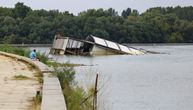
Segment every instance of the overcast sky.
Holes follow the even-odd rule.
[[[136,9],[141,13],[145,11],[147,9],[151,7],[155,7],[160,6],[164,7],[171,6],[193,6],[193,0],[0,0],[0,6],[7,7],[14,7],[14,5],[18,2],[22,2],[26,5],[31,7],[33,9],[47,9],[45,10],[57,9],[60,11],[68,11],[76,15],[80,12],[85,11],[85,10],[95,8],[95,9],[102,8],[106,9],[111,8],[113,8],[120,13],[121,13],[123,9],[125,9],[129,7],[132,9]]]

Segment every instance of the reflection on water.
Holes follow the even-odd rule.
[[[124,55],[100,56],[94,56],[90,57],[86,56],[54,56],[54,59],[59,62],[67,62],[84,64],[89,65],[95,65],[93,66],[88,66],[80,67],[76,68],[77,72],[77,80],[82,86],[89,84],[93,81],[95,72],[100,74],[99,82],[103,88],[98,95],[103,98],[105,102],[104,106],[108,110],[192,110],[193,106],[193,46],[144,46],[136,48],[143,48],[149,50],[168,53],[169,54],[153,54],[136,56]],[[45,48],[41,50],[46,50]]]

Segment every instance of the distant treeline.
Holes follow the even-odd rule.
[[[93,35],[98,36],[103,38],[121,43],[182,43],[180,42],[187,43],[193,42],[193,6],[187,7],[168,7],[164,8],[158,7],[149,9],[145,12],[141,14],[136,10],[132,10],[130,7],[122,11],[120,16],[115,9],[110,8],[106,10],[102,9],[90,9],[86,11],[80,13],[76,16],[68,12],[60,12],[57,10],[52,10],[48,11],[44,10],[33,10],[27,6],[22,3],[18,2],[15,6],[15,8],[10,8],[0,7],[0,43],[52,43],[55,34],[58,33],[62,34],[62,35],[80,39],[85,39],[89,35]]]

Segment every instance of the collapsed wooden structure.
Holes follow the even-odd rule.
[[[52,47],[50,51],[51,54],[66,54],[83,55],[105,55],[122,54],[132,54],[130,55],[136,54],[134,55],[144,54],[144,52],[138,49],[137,49],[130,47],[125,46],[117,43],[100,38],[95,36],[91,35],[86,38],[86,40],[81,40],[75,39],[68,37],[64,37],[60,35],[56,35],[54,39],[54,41]]]

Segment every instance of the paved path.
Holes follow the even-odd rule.
[[[42,101],[41,110],[67,110],[66,105],[63,94],[61,88],[60,83],[57,77],[56,77],[51,76],[50,78],[50,74],[46,73],[44,73],[44,77],[43,92],[43,96]]]
[[[17,61],[11,58],[3,56],[0,55],[0,110],[29,110],[29,109],[32,104],[32,100],[36,95],[36,91],[40,90],[40,86],[39,82],[35,79],[34,74],[36,71],[33,70],[23,62]],[[17,75],[22,75],[27,77],[30,79],[20,80],[16,79],[13,77]]]

